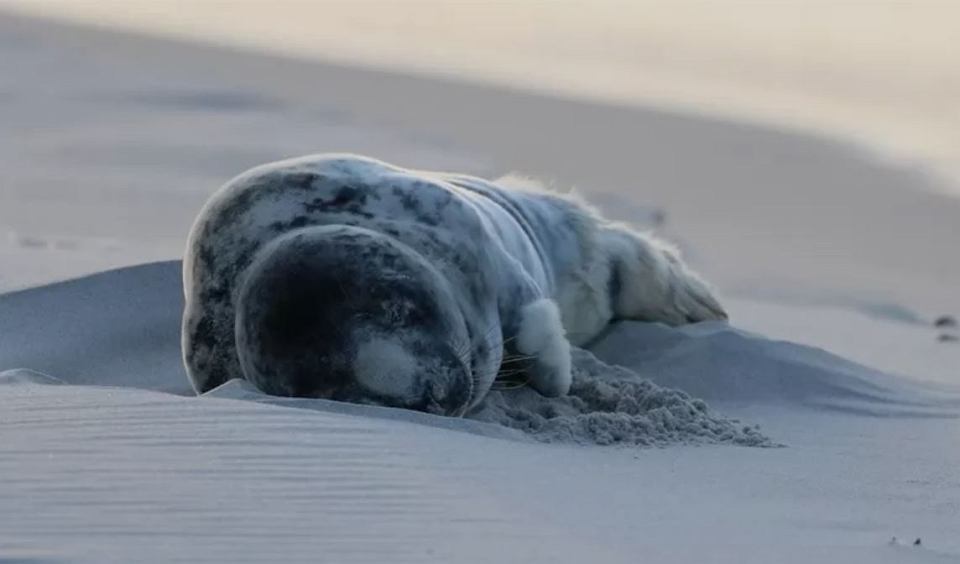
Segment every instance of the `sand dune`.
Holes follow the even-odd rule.
[[[836,543],[828,558],[854,562],[937,561],[960,554],[947,513],[960,502],[960,484],[940,471],[958,462],[954,451],[940,449],[960,420],[960,392],[951,394],[861,366],[810,347],[768,340],[717,323],[680,328],[622,323],[593,348],[604,359],[634,368],[657,384],[578,352],[573,398],[548,401],[527,390],[496,392],[472,419],[458,420],[405,411],[316,400],[271,398],[235,379],[201,398],[191,397],[178,353],[179,263],[165,262],[134,267],[0,296],[0,370],[0,380],[5,425],[0,428],[0,486],[7,510],[0,519],[5,557],[76,562],[137,561],[383,561],[479,562],[522,558],[527,562],[634,561],[640,551],[653,561],[696,557],[704,550],[721,562],[802,561],[822,553],[816,546]],[[903,553],[884,544],[889,536],[916,532],[937,549]],[[667,450],[599,451],[559,445],[611,441],[674,447]],[[855,476],[839,470],[850,460],[849,450],[892,459]],[[861,505],[908,477],[929,483],[879,505]],[[753,424],[787,448],[705,447],[710,443],[768,444]],[[809,545],[787,543],[797,519],[807,521]],[[799,475],[816,475],[814,490],[784,484]],[[669,386],[707,397],[714,410]],[[633,396],[617,382],[628,382],[646,392]],[[909,470],[892,462],[901,455],[913,458]],[[936,494],[939,509],[930,510],[926,496]],[[740,515],[718,524],[712,514]],[[695,529],[700,540],[690,545],[685,536]],[[870,446],[872,440],[884,440],[883,451]],[[838,524],[828,515],[847,513]]]
[[[900,378],[843,359],[822,350],[782,341],[774,341],[719,323],[705,323],[673,329],[660,324],[624,322],[612,327],[590,347],[600,360],[647,375],[655,385],[649,388],[621,388],[623,381],[641,381],[633,374],[606,365],[586,353],[576,353],[575,386],[570,400],[546,400],[529,390],[494,392],[479,419],[526,430],[537,436],[551,418],[551,437],[577,442],[597,439],[576,418],[591,419],[594,426],[605,424],[599,419],[604,411],[618,412],[616,399],[604,401],[599,383],[617,388],[609,393],[620,400],[618,417],[626,414],[632,402],[646,407],[633,410],[643,416],[660,407],[697,411],[696,404],[673,388],[710,401],[740,405],[783,405],[797,407],[863,410],[885,415],[960,416],[960,396],[945,396],[942,389],[925,387],[915,379]],[[125,268],[0,296],[0,333],[5,336],[0,346],[0,370],[25,368],[50,375],[68,384],[128,387],[167,392],[179,395],[193,395],[180,358],[180,319],[183,307],[179,261],[169,261]],[[690,422],[722,425],[701,437],[684,435],[681,428],[675,439],[659,438],[654,431],[640,438],[653,443],[716,440],[725,432],[736,432],[709,417]],[[234,385],[213,395],[249,395],[250,390],[233,390]],[[335,402],[319,402],[320,409],[335,409]],[[549,417],[538,424],[536,418],[549,413]],[[628,431],[622,440],[632,442]],[[348,408],[363,413],[363,407]]]

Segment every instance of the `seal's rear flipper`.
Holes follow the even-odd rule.
[[[611,304],[616,318],[658,322],[675,325],[711,320],[727,320],[727,315],[708,284],[681,259],[678,251],[669,244],[654,237],[639,233],[624,225],[608,224],[601,230],[600,242],[610,264],[610,280]]]

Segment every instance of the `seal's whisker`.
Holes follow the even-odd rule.
[[[478,343],[489,340],[488,339],[492,336],[495,331],[501,328],[495,325],[489,328],[482,336],[477,337],[470,341],[464,341],[454,349],[455,354],[462,359],[470,355],[474,346]]]
[[[493,384],[493,389],[500,390],[509,390],[522,388],[529,383],[529,377],[515,378],[515,376],[522,374],[525,376],[527,375],[521,371],[516,371],[499,375],[497,380]],[[501,375],[504,378],[500,378]]]
[[[524,382],[511,383],[495,382],[491,389],[491,390],[496,391],[507,391],[519,389],[524,387],[528,384],[525,380]]]
[[[512,364],[516,364],[526,362],[533,360],[537,358],[536,356],[518,355],[511,355],[513,356],[504,357],[501,362],[501,366],[506,365]]]
[[[506,359],[521,359],[526,360],[533,359],[537,357],[537,355],[517,354],[509,354],[504,357]]]
[[[498,325],[492,325],[482,335],[470,340],[461,341],[458,345],[454,346],[453,351],[456,356],[461,362],[467,366],[472,366],[470,360],[474,352],[475,346],[479,343],[484,342],[488,342],[495,332],[501,329]]]

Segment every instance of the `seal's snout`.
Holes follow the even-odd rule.
[[[473,390],[472,379],[468,367],[439,340],[434,335],[412,329],[404,336],[370,333],[369,328],[359,328],[353,339],[359,344],[353,358],[354,398],[359,401],[412,409],[440,415],[463,416],[471,402]]]
[[[462,415],[472,398],[471,377],[465,364],[449,343],[464,339],[465,325],[442,277],[420,255],[390,237],[360,228],[345,226],[323,226],[300,229],[277,238],[261,249],[245,275],[237,300],[236,334],[238,355],[244,376],[266,393],[285,396],[316,397],[409,408],[449,415]]]
[[[426,410],[432,413],[450,415],[458,417],[463,416],[472,405],[477,393],[474,387],[474,377],[468,365],[451,350],[445,348],[433,362],[432,377],[425,389],[427,402],[431,406]]]

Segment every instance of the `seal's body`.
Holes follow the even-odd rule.
[[[564,395],[570,386],[569,342],[584,343],[617,317],[678,323],[726,317],[706,287],[665,244],[603,220],[587,207],[564,196],[463,175],[407,170],[368,158],[349,155],[320,155],[274,163],[250,170],[219,190],[203,209],[191,232],[184,264],[185,311],[183,326],[183,349],[186,368],[196,390],[202,393],[234,377],[245,377],[267,393],[381,404],[459,416],[483,399],[508,356],[512,371],[522,366],[534,388],[546,395]]]

